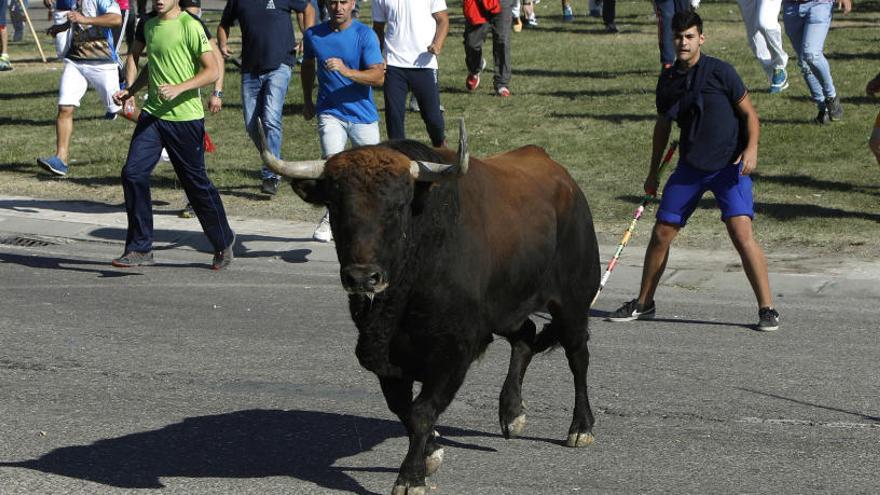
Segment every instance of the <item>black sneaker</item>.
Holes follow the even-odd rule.
[[[236,240],[236,236],[233,232],[233,239],[227,247],[220,251],[215,252],[212,263],[211,269],[215,271],[219,271],[228,267],[232,262],[234,258],[233,251]]]
[[[757,326],[757,330],[762,331],[776,331],[779,327],[779,313],[772,307],[759,308],[759,322]]]
[[[137,252],[134,251],[126,253],[120,257],[112,260],[111,264],[116,267],[120,267],[125,268],[139,266],[149,266],[155,264],[152,252]]]
[[[266,178],[262,180],[261,190],[264,194],[273,195],[277,195],[280,180],[276,178]]]
[[[826,105],[828,112],[829,117],[831,121],[837,121],[841,120],[844,112],[843,108],[840,102],[840,99],[837,95],[832,98],[826,98]]]
[[[831,120],[829,113],[827,109],[820,109],[817,116],[814,120],[814,123],[821,125],[829,123]]]
[[[605,321],[620,322],[625,322],[640,319],[652,319],[655,315],[655,303],[651,302],[649,306],[644,306],[638,302],[638,299],[634,299],[625,303],[617,310],[607,316]]]
[[[619,29],[614,22],[610,23],[605,24],[605,32],[611,34],[620,32],[619,31]]]

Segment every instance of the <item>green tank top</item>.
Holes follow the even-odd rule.
[[[198,89],[193,89],[182,93],[171,101],[164,101],[159,98],[158,87],[163,84],[179,84],[193,78],[201,68],[200,58],[202,54],[212,50],[203,28],[198,21],[187,15],[180,15],[174,19],[162,20],[156,16],[145,23],[144,31],[148,56],[149,78],[149,89],[147,102],[143,110],[157,118],[170,121],[190,121],[204,118],[204,110]]]

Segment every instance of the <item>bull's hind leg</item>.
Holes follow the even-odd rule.
[[[502,388],[499,400],[499,420],[502,432],[505,438],[519,436],[525,428],[526,422],[526,417],[523,410],[522,385],[525,373],[534,353],[532,346],[535,339],[536,328],[533,322],[527,319],[516,332],[504,336],[511,345],[511,355],[508,373]]]
[[[573,375],[575,391],[575,404],[572,421],[568,434],[566,444],[571,447],[583,447],[592,444],[594,440],[592,429],[594,422],[594,418],[589,402],[587,384],[587,373],[589,362],[589,356],[588,343],[589,337],[587,317],[582,305],[578,304],[570,304],[564,307],[555,307],[551,304],[550,311],[553,317],[552,325],[556,328],[560,342],[565,350],[570,369]]]

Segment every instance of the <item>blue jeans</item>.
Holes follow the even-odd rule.
[[[282,63],[277,69],[261,73],[241,73],[241,95],[244,118],[247,131],[255,145],[259,148],[259,136],[256,125],[258,117],[262,119],[263,129],[266,136],[268,148],[276,157],[281,158],[282,126],[282,113],[289,83],[292,73],[292,67]],[[277,175],[272,172],[264,165],[261,172],[261,179],[278,179]]]
[[[347,142],[350,138],[352,146],[361,146],[378,144],[380,140],[380,134],[378,122],[366,123],[358,123],[348,122],[330,114],[319,114],[318,119],[318,129],[322,158],[327,158],[344,150]]]
[[[674,63],[676,59],[676,54],[673,42],[672,21],[674,14],[685,11],[690,8],[690,2],[687,0],[653,0],[658,26],[658,38],[660,53],[661,64],[666,65],[670,65]]]
[[[821,110],[825,108],[825,100],[836,96],[836,91],[832,79],[830,66],[823,53],[824,43],[829,30],[832,16],[833,3],[812,1],[805,3],[785,2],[783,8],[783,18],[785,30],[796,52],[799,64],[813,100]]]

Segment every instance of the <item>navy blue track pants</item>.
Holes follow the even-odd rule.
[[[233,239],[233,233],[228,223],[223,204],[218,191],[207,176],[204,159],[204,119],[179,122],[162,120],[142,112],[132,137],[127,160],[121,175],[128,221],[126,241],[126,252],[147,252],[152,249],[153,237],[153,216],[150,186],[150,176],[160,158],[162,147],[167,150],[170,160],[203,229],[215,251],[221,251],[230,245]]]
[[[438,147],[445,143],[445,123],[440,107],[438,73],[436,69],[422,68],[406,68],[387,66],[384,87],[384,93],[386,124],[386,130],[389,139],[402,139],[406,137],[405,130],[406,96],[411,90],[419,105],[421,116],[426,125],[427,131],[433,146]]]

